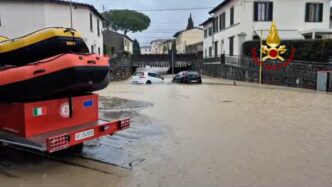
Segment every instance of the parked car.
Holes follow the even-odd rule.
[[[135,84],[149,84],[164,83],[164,78],[161,76],[157,74],[145,71],[143,72],[136,72],[132,77],[131,82]]]
[[[198,72],[192,71],[184,71],[179,73],[173,78],[172,82],[175,83],[194,83],[201,84],[202,82],[201,76]]]

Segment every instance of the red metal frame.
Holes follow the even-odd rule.
[[[100,121],[91,127],[87,127],[77,130],[70,132],[49,137],[45,139],[47,147],[47,152],[51,153],[71,147],[85,142],[88,141],[96,139],[106,135],[112,135],[118,131],[123,130],[129,128],[130,124],[130,120],[129,118],[125,118],[125,119],[109,122]],[[90,131],[88,130],[93,130],[93,135],[89,137],[77,140],[76,135],[83,132]]]
[[[6,134],[5,138],[0,136],[0,141],[3,141],[25,147],[31,147],[31,144],[40,145],[38,149],[52,153],[61,150],[95,139],[108,135],[112,135],[118,131],[129,128],[130,124],[130,119],[128,118],[109,122],[109,121],[98,120],[98,95],[94,94],[88,94],[90,95],[72,97],[72,106],[73,116],[64,116],[61,114],[61,110],[63,103],[67,103],[68,98],[56,99],[44,101],[25,103],[0,103],[0,135],[2,131]],[[39,107],[41,108],[37,113],[41,115],[34,115],[34,109]]]

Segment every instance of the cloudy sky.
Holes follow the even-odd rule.
[[[127,9],[138,10],[144,13],[149,16],[151,20],[151,24],[148,30],[144,31],[141,33],[129,34],[134,39],[138,39],[141,45],[141,46],[148,45],[151,40],[158,39],[171,38],[176,32],[186,28],[188,18],[191,12],[193,17],[195,26],[199,25],[201,23],[208,18],[208,12],[215,6],[219,4],[223,0],[76,0],[76,1],[90,4],[94,5],[101,13],[105,8],[105,10],[116,9]],[[162,10],[169,9],[189,9],[191,8],[195,8],[194,10],[160,11],[155,11],[162,9]]]

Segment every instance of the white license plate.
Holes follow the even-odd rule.
[[[94,134],[94,129],[90,129],[92,130],[89,130],[78,133],[75,134],[75,141],[79,141],[90,137],[93,137],[95,133]]]

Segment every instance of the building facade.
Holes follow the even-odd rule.
[[[163,42],[159,44],[158,49],[158,54],[169,54],[169,51],[172,50],[173,41],[174,42],[176,41],[173,39],[169,39],[167,40],[166,40]]]
[[[200,42],[198,43],[186,46],[186,53],[189,54],[202,54],[203,52],[203,42]]]
[[[232,56],[235,55],[242,55],[242,45],[245,41],[259,39],[261,34],[263,39],[266,39],[273,20],[276,22],[281,40],[304,39],[312,39],[329,38],[332,31],[329,27],[330,21],[330,0],[295,0],[291,1],[287,0],[255,0],[251,1],[237,0],[225,0],[209,12],[211,16],[208,20],[203,23],[204,31],[203,54],[205,58],[217,57],[223,54]]]
[[[18,37],[23,36],[38,30],[49,27],[61,27],[70,28],[71,26],[70,11],[70,4],[68,1],[52,0],[53,1],[47,0],[0,0],[0,35],[13,39]],[[102,15],[91,5],[73,2],[72,5],[72,12],[73,28],[81,32],[84,39],[90,49],[90,52],[103,54],[103,37],[102,33],[103,27],[102,27],[103,19]]]
[[[203,29],[202,29],[198,27],[194,27],[194,28],[187,30],[185,30],[178,32],[174,35],[176,42],[176,49],[178,54],[185,54],[186,52],[186,48],[187,46],[199,43],[203,41]]]
[[[160,48],[159,48],[161,43],[165,42],[167,39],[157,39],[152,41],[151,42],[151,54],[158,54],[159,51],[160,53]]]
[[[147,55],[152,54],[151,51],[151,46],[142,46],[140,49],[142,55]]]
[[[103,33],[104,42],[105,48],[105,53],[110,55],[114,55],[119,53],[126,52],[130,54],[133,54],[133,40],[127,36],[124,35],[120,33],[106,29]]]

